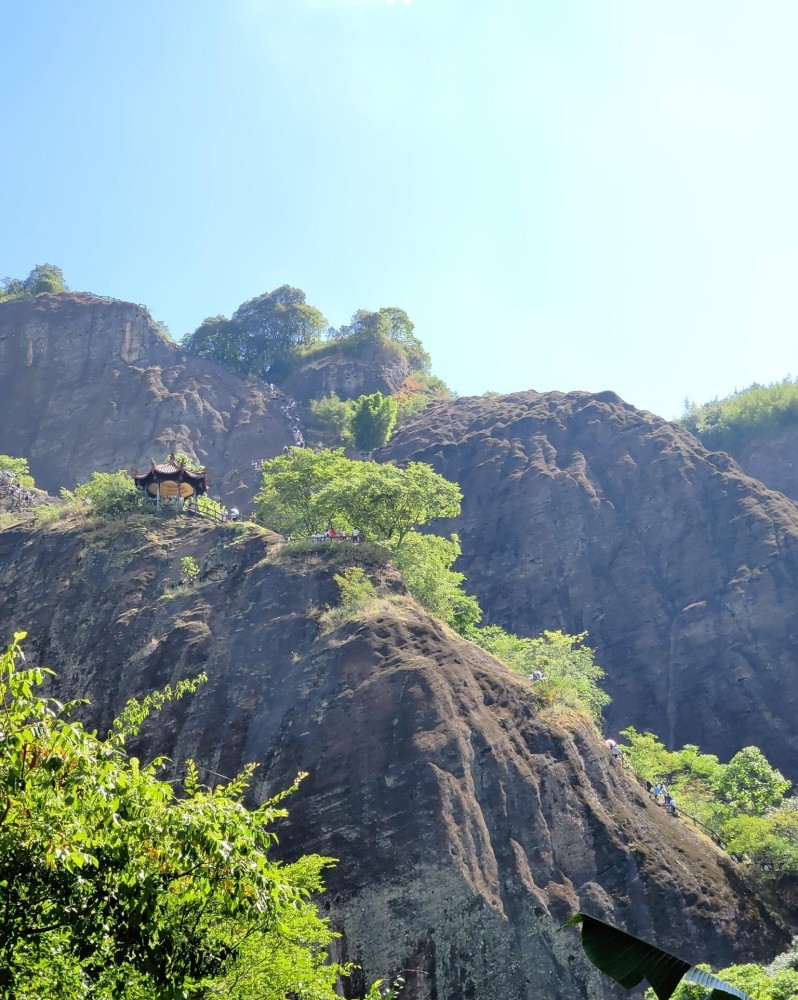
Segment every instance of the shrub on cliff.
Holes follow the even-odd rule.
[[[84,503],[93,515],[113,517],[122,516],[144,508],[145,502],[143,492],[136,487],[130,475],[122,470],[115,473],[106,473],[94,472],[90,481],[78,487],[75,491],[76,498]]]
[[[2,454],[0,454],[0,472],[11,472],[21,486],[25,489],[35,489],[35,484],[34,478],[30,475],[28,460],[24,458],[18,458]]]

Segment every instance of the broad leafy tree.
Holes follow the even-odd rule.
[[[424,463],[410,463],[406,469],[374,463],[357,462],[346,458],[341,450],[314,452],[308,449],[292,449],[290,454],[267,461],[263,467],[263,486],[257,498],[258,520],[286,534],[323,532],[329,525],[339,529],[357,527],[370,539],[400,545],[411,530],[435,519],[458,516],[462,495],[457,484],[449,482]]]
[[[111,517],[123,515],[142,508],[144,504],[144,492],[137,488],[130,474],[121,470],[115,473],[94,472],[90,481],[77,487],[74,495],[86,504],[92,514]]]
[[[33,296],[44,293],[55,293],[68,290],[62,270],[55,265],[45,263],[37,265],[33,268],[25,279],[4,278],[0,287],[0,299],[24,296]]]
[[[390,396],[384,396],[380,391],[357,398],[353,409],[350,424],[351,432],[356,448],[370,455],[375,449],[387,443],[393,431],[397,418],[397,402]]]
[[[411,531],[405,538],[403,544],[396,549],[394,557],[409,591],[422,607],[444,621],[461,634],[467,634],[468,630],[478,622],[482,615],[478,600],[464,592],[465,575],[451,568],[462,551],[457,535],[452,535],[449,539],[436,535]]]
[[[778,805],[791,784],[778,770],[771,766],[759,748],[750,746],[739,751],[729,762],[716,786],[719,798],[738,812],[750,815],[762,815],[767,809]]]
[[[240,372],[262,374],[266,367],[270,367],[269,377],[274,378],[283,364],[318,343],[327,327],[327,322],[320,311],[307,304],[305,293],[299,289],[284,285],[271,292],[256,297],[240,305],[230,319],[220,316],[207,318],[195,331],[184,338],[183,344],[188,350]]]
[[[334,981],[341,968],[327,963],[325,949],[332,935],[307,898],[319,890],[326,859],[309,855],[292,864],[278,864],[268,856],[274,842],[273,825],[284,814],[276,799],[251,810],[242,805],[255,765],[223,785],[204,788],[197,768],[189,761],[182,783],[159,780],[160,758],[144,765],[127,754],[126,744],[152,710],[193,690],[200,678],[127,705],[106,739],[100,738],[72,719],[72,709],[38,693],[46,671],[22,666],[19,633],[0,660],[0,985],[3,995],[25,1000],[89,1000],[200,997],[278,998],[298,996],[335,1000]]]
[[[287,535],[300,534],[310,535],[325,530],[334,521],[339,528],[347,526],[342,523],[342,512],[336,507],[334,498],[330,496],[330,485],[346,478],[348,468],[357,464],[345,458],[342,449],[324,451],[317,453],[309,449],[294,448],[289,454],[264,462],[262,470],[262,488],[256,499],[258,519],[264,525]]]

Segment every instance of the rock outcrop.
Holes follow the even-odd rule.
[[[798,703],[798,604],[798,505],[746,475],[728,455],[707,452],[693,436],[675,425],[625,404],[613,394],[527,392],[495,399],[469,398],[433,405],[399,431],[380,458],[429,461],[444,477],[460,482],[464,495],[462,517],[435,530],[458,530],[464,547],[461,565],[489,620],[526,636],[544,629],[587,630],[608,675],[607,687],[614,700],[607,713],[611,727],[651,728],[671,746],[691,742],[726,759],[744,745],[757,744],[790,776],[798,780],[798,732],[794,724]]]
[[[380,392],[387,395],[395,393],[410,374],[410,368],[403,356],[389,346],[382,347],[360,348],[354,353],[342,344],[315,358],[311,358],[283,382],[284,391],[304,403],[334,393],[344,400],[354,399],[362,395]]]
[[[794,500],[798,500],[798,427],[792,426],[761,435],[746,442],[735,457],[742,469],[749,475],[759,480],[772,489],[777,490]]]
[[[254,461],[279,454],[284,445],[293,443],[290,424],[262,381],[243,379],[212,362],[187,354],[161,334],[144,307],[80,293],[62,293],[0,303],[0,452],[27,458],[38,485],[52,494],[88,479],[93,471],[112,471],[133,466],[148,468],[151,456],[161,462],[171,450],[181,450],[209,469],[213,493],[226,502],[248,510],[258,477]]]
[[[209,525],[139,516],[119,524],[72,517],[39,531],[19,526],[0,531],[0,622],[29,632],[28,657],[57,668],[62,693],[93,698],[92,721],[103,728],[128,697],[204,669],[210,678],[195,697],[168,708],[142,740],[178,761],[194,756],[210,782],[252,759],[262,763],[254,793],[262,799],[289,783],[300,768],[311,772],[292,801],[280,844],[288,856],[313,850],[341,859],[329,877],[328,914],[342,933],[341,953],[363,964],[366,977],[406,970],[406,1000],[610,998],[619,995],[584,961],[575,930],[557,928],[579,906],[692,959],[718,963],[770,957],[787,938],[755,899],[743,870],[654,805],[611,758],[584,718],[544,719],[535,708],[527,683],[420,612],[389,568],[364,563],[379,584],[384,601],[368,615],[323,635],[319,627],[320,607],[337,602],[332,570],[361,556],[346,546],[295,555],[280,549],[274,535],[245,525]],[[202,567],[198,585],[175,588],[181,556],[191,554]]]

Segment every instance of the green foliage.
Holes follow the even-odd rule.
[[[91,513],[98,516],[115,517],[122,516],[144,508],[145,499],[141,490],[137,489],[130,475],[123,470],[113,473],[93,472],[91,481],[78,487],[75,492],[77,498],[87,504]]]
[[[679,985],[686,979],[705,983],[711,990],[711,1000],[730,1000],[735,997],[745,1000],[754,1000],[729,982],[724,981],[645,941],[584,913],[576,913],[566,924],[571,925],[582,924],[581,940],[585,955],[595,967],[629,991],[646,980],[652,987],[645,995],[665,1000],[678,996]]]
[[[778,805],[791,784],[781,773],[770,765],[758,747],[749,746],[739,751],[729,762],[716,786],[718,796],[722,802],[733,808],[735,812],[750,815],[763,815],[768,808]]]
[[[66,508],[62,505],[48,504],[37,505],[33,510],[35,527],[40,528],[47,524],[57,520],[65,513]]]
[[[697,436],[706,447],[738,453],[746,441],[760,434],[775,431],[798,423],[798,381],[788,378],[766,386],[754,384],[723,399],[717,399],[701,406],[687,401],[680,423]]]
[[[0,454],[0,472],[5,471],[11,472],[23,488],[28,489],[35,489],[35,483],[33,478],[30,474],[27,458],[16,458],[8,455]]]
[[[790,947],[778,956],[767,966],[767,970],[771,975],[777,972],[789,969],[798,971],[798,937],[793,937]]]
[[[205,515],[221,521],[224,508],[223,505],[206,494],[195,497],[196,506],[198,511]]]
[[[320,621],[323,631],[328,631],[356,618],[369,608],[377,600],[377,591],[363,569],[355,566],[349,566],[340,574],[335,574],[334,579],[339,588],[340,604],[336,607],[328,607],[321,616]]]
[[[794,1000],[798,993],[798,972],[792,969],[772,972],[756,964],[733,965],[719,971],[716,976],[732,987],[745,992],[753,1000]],[[701,985],[682,981],[673,994],[673,1000],[711,1000],[718,994]],[[656,993],[650,989],[645,992],[645,1000],[655,1000]],[[711,973],[710,967],[704,964],[695,967],[699,970]]]
[[[181,558],[181,582],[190,585],[194,583],[198,579],[200,570],[195,558],[189,555]]]
[[[405,470],[394,466],[348,460],[340,449],[315,453],[308,449],[292,449],[290,453],[263,463],[263,487],[256,500],[258,519],[265,525],[286,534],[312,534],[329,526],[345,529],[358,528],[372,539],[400,545],[412,529],[437,518],[455,516],[459,513],[461,494],[457,485],[448,482],[423,463],[410,463]]]
[[[183,452],[179,451],[167,457],[167,460],[173,458],[176,464],[181,465],[190,472],[203,472],[203,466],[199,465],[195,460]]]
[[[0,922],[0,991],[19,1000],[109,1000],[113,998],[175,1000],[179,997],[282,997],[296,994],[316,1000],[335,1000],[334,981],[341,968],[327,963],[325,949],[332,935],[307,898],[321,889],[321,873],[329,860],[311,855],[285,866],[268,858],[275,839],[270,827],[286,812],[276,806],[285,793],[251,811],[242,805],[255,767],[250,765],[228,783],[209,789],[201,785],[197,768],[189,761],[182,784],[158,780],[159,758],[143,767],[124,747],[152,711],[196,689],[201,677],[128,704],[104,740],[71,719],[72,707],[38,695],[46,670],[21,668],[20,632],[0,661],[0,703],[3,720],[0,744]]]
[[[482,614],[478,601],[463,591],[464,574],[452,570],[452,566],[461,553],[460,541],[455,533],[448,539],[436,535],[411,532],[406,537],[403,544],[395,550],[394,559],[410,592],[422,607],[444,621],[461,634],[466,635],[479,620]]]
[[[569,635],[559,631],[545,631],[537,638],[524,638],[506,632],[498,626],[471,629],[467,637],[476,644],[487,650],[516,672],[531,678],[534,673],[542,673],[543,679],[534,681],[535,694],[540,700],[557,708],[575,708],[588,714],[596,724],[600,723],[602,712],[611,699],[599,686],[605,675],[604,670],[595,663],[593,650],[583,644],[588,634]]]
[[[330,499],[329,492],[333,484],[346,477],[347,470],[355,464],[344,457],[342,449],[326,450],[316,453],[309,449],[294,448],[287,454],[263,463],[262,489],[256,498],[257,517],[261,523],[287,535],[298,534],[310,535],[325,528],[334,521],[342,527],[343,514]]]
[[[57,266],[50,264],[41,264],[35,266],[25,279],[4,278],[0,284],[0,301],[26,296],[33,296],[44,293],[55,293],[68,290],[63,273]]]
[[[310,403],[311,416],[311,426],[329,434],[338,442],[348,444],[351,440],[350,426],[353,409],[355,404],[350,400],[345,401],[340,399],[336,393],[332,393]]]
[[[339,588],[341,600],[341,608],[349,615],[355,614],[377,597],[375,587],[362,568],[352,566],[347,568],[340,574],[335,574],[334,579]]]
[[[390,396],[384,396],[380,391],[359,397],[355,402],[350,421],[352,437],[356,448],[369,454],[377,448],[387,443],[393,431],[397,417],[397,402]]]
[[[384,307],[375,312],[361,309],[354,314],[350,324],[329,333],[333,339],[347,342],[361,346],[382,346],[391,343],[399,347],[413,371],[428,373],[432,362],[430,356],[414,333],[414,325],[405,311],[396,307]]]
[[[717,834],[728,851],[777,872],[796,872],[798,868],[798,805],[794,799],[783,800],[791,783],[771,766],[758,747],[745,747],[726,764],[721,764],[716,756],[702,753],[695,745],[686,745],[680,750],[668,751],[654,734],[637,732],[632,726],[621,733],[627,743],[623,748],[626,758],[636,772],[653,783],[664,781],[682,810]]]
[[[201,356],[217,361],[238,372],[261,374],[266,365],[273,366],[269,376],[272,380],[280,374],[279,364],[297,357],[319,342],[327,323],[320,311],[307,304],[304,291],[284,284],[272,292],[263,294],[244,303],[234,312],[231,319],[221,316],[209,317],[192,333],[183,338],[183,346],[188,350]]]

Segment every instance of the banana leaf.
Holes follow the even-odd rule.
[[[749,995],[712,975],[696,968],[685,961],[664,951],[609,924],[583,913],[576,913],[565,925],[582,924],[582,945],[586,956],[593,965],[628,990],[633,988],[645,980],[653,989],[659,1000],[670,1000],[682,979],[708,987],[711,991],[706,1000],[751,1000]]]

